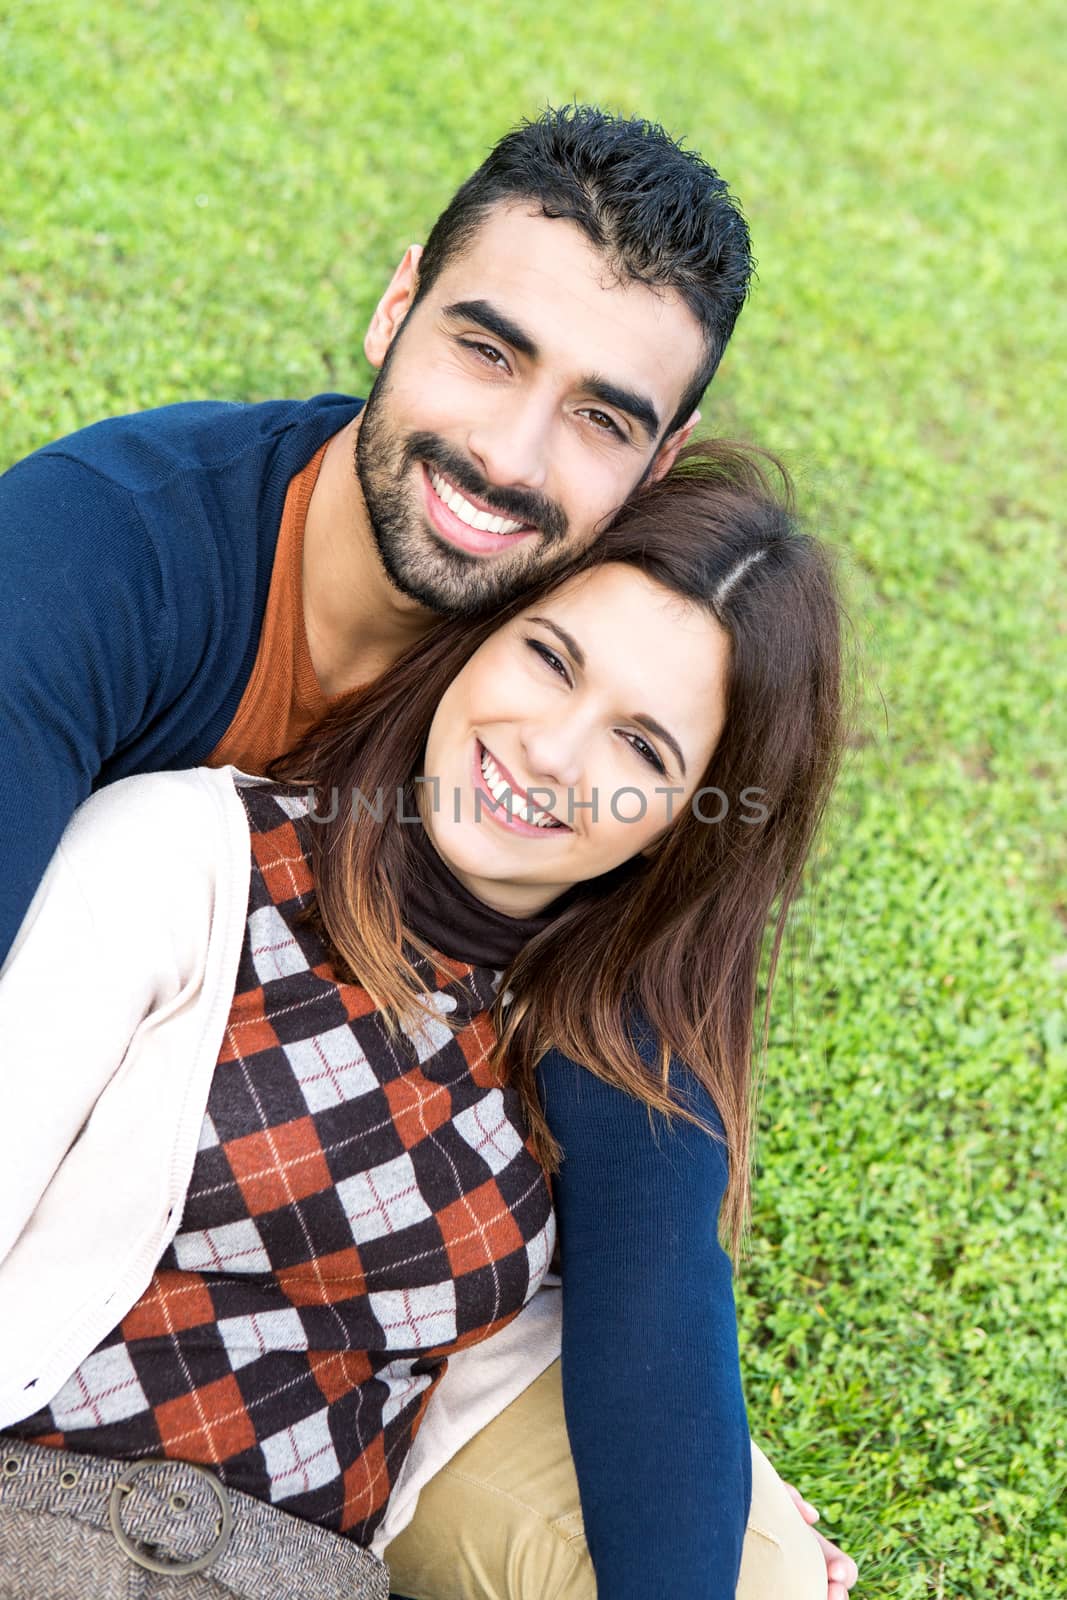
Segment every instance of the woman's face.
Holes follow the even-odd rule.
[[[442,697],[430,728],[418,792],[421,813],[432,842],[455,876],[486,904],[513,916],[531,915],[576,883],[600,876],[652,845],[691,801],[724,726],[729,639],[711,615],[662,587],[631,566],[608,562],[567,581],[541,602],[497,630],[475,653]]]

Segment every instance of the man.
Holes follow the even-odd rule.
[[[102,422],[38,451],[0,478],[3,580],[0,584],[0,857],[0,960],[12,943],[66,822],[92,788],[134,772],[229,762],[255,772],[293,743],[338,695],[375,677],[442,615],[474,615],[496,605],[588,544],[639,482],[666,473],[698,419],[697,404],[721,357],[746,294],[751,266],[747,227],[718,174],[649,125],[578,108],[550,113],[506,136],[443,212],[424,247],[407,250],[373,316],[364,347],[379,375],[366,405],[342,395],[241,407],[199,402]],[[463,1532],[462,1494],[425,1525],[445,1593],[476,1593],[459,1553],[441,1542],[442,1526]],[[593,1594],[588,1562],[569,1592]],[[561,1412],[541,1419],[559,1445]],[[491,1574],[494,1595],[509,1592],[504,1570]],[[418,1554],[419,1515],[404,1536]],[[554,1391],[540,1382],[534,1388],[550,1408]],[[829,1600],[843,1600],[844,1586],[829,1581]]]

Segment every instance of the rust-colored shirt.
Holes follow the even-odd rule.
[[[319,684],[312,661],[304,623],[302,561],[307,512],[329,440],[290,481],[284,505],[261,636],[253,669],[231,724],[204,764],[213,768],[231,764],[250,774],[263,774],[269,761],[291,749],[342,694],[327,697]]]

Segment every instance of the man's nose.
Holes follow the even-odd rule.
[[[552,417],[547,405],[529,396],[510,404],[500,404],[468,431],[468,449],[487,482],[499,487],[520,486],[537,490],[543,490],[547,477]]]

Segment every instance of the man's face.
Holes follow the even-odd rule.
[[[382,368],[358,425],[356,469],[385,570],[396,588],[433,611],[469,617],[500,604],[586,547],[643,477],[666,471],[685,433],[663,434],[705,352],[699,323],[676,292],[614,282],[603,260],[576,225],[531,214],[522,206],[493,209],[467,248],[445,267],[426,295],[410,310],[415,272],[399,268],[368,333],[367,352]]]

